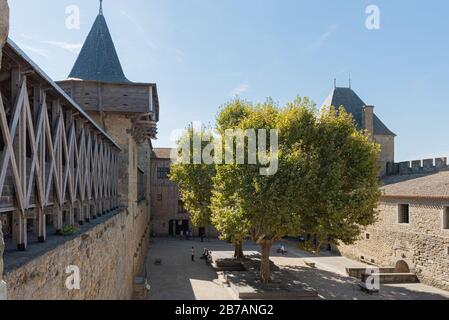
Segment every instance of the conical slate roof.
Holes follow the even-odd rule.
[[[105,19],[102,12],[102,8],[100,8],[100,12],[96,19],[90,32],[75,63],[74,67],[70,73],[69,78],[74,78],[84,80],[89,80],[111,82],[129,82],[129,81],[124,74],[112,39]]]
[[[323,106],[333,106],[337,108],[343,106],[347,112],[351,114],[356,122],[358,129],[363,128],[362,120],[363,112],[363,107],[367,105],[354,91],[350,88],[335,87],[327,98],[323,104]],[[374,135],[396,135],[374,114]]]

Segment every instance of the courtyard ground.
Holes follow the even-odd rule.
[[[204,261],[199,259],[204,248],[214,251],[229,251],[230,256],[233,252],[233,247],[225,242],[214,240],[202,243],[198,240],[181,240],[173,238],[154,238],[151,243],[146,265],[151,288],[149,300],[231,300],[235,299],[231,289],[222,286],[216,273]],[[285,246],[289,252],[287,256],[281,256],[275,252],[277,247],[273,246],[271,260],[278,266],[288,272],[299,281],[317,290],[322,299],[365,300],[369,299],[398,300],[410,300],[449,299],[449,292],[421,284],[383,285],[379,294],[369,295],[361,292],[357,284],[357,279],[350,278],[345,271],[345,267],[366,267],[365,264],[342,257],[328,256],[312,256],[290,245]],[[260,251],[258,246],[248,242],[244,246],[245,251]],[[196,261],[191,261],[191,247],[195,247]],[[316,263],[316,268],[307,267],[305,261]],[[156,259],[162,259],[162,265],[154,265]]]

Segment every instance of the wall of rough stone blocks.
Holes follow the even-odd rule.
[[[403,200],[382,202],[378,208],[379,214],[378,222],[372,226],[368,227],[361,235],[359,240],[353,245],[339,245],[338,249],[342,255],[383,267],[394,267],[398,261],[404,260],[423,283],[447,290],[449,290],[449,230],[443,230],[443,211],[445,206],[449,206],[448,202],[430,202]],[[410,224],[398,224],[398,207],[399,203],[410,204]]]
[[[7,293],[10,300],[33,299],[86,299],[131,299],[133,295],[133,289],[134,277],[144,275],[143,268],[149,244],[150,224],[150,209],[147,201],[138,201],[138,165],[149,168],[149,164],[145,163],[146,153],[151,152],[151,147],[149,143],[144,146],[138,146],[128,131],[131,127],[131,119],[123,114],[106,114],[102,120],[98,113],[91,113],[92,118],[103,125],[107,131],[121,147],[122,151],[119,156],[119,187],[120,203],[125,209],[105,222],[94,227],[90,230],[74,239],[63,244],[15,270],[10,271],[4,276],[8,286]],[[70,274],[65,274],[65,268],[72,265],[79,266],[81,275],[81,290],[68,290],[65,285],[65,281]]]
[[[381,135],[377,135],[373,137],[375,138],[374,139],[377,143],[381,145],[381,152],[379,162],[381,169],[381,174],[382,176],[386,175],[387,171],[387,163],[394,163],[395,159],[395,137],[393,136]]]
[[[23,266],[6,274],[5,279],[8,284],[8,299],[12,300],[35,299],[43,300],[52,299],[86,300],[121,299],[131,299],[133,294],[133,277],[140,273],[147,252],[149,240],[149,217],[146,204],[142,203],[133,210],[123,210],[103,223],[35,259]],[[65,268],[72,265],[79,267],[81,279],[80,290],[68,290],[65,285],[66,280],[69,275],[65,273]]]

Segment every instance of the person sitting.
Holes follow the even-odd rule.
[[[287,252],[284,245],[282,245],[280,251],[281,249],[281,254],[283,255],[287,254]]]
[[[287,250],[286,252],[285,247],[283,244],[279,244],[279,246],[277,252],[278,253],[282,255],[283,255],[287,254]]]
[[[201,259],[206,260],[207,260],[209,251],[207,250],[209,249],[204,248],[202,257],[201,258]]]

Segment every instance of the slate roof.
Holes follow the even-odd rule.
[[[154,159],[171,159],[171,151],[174,149],[170,148],[154,148],[152,154],[151,158]]]
[[[333,106],[337,108],[343,106],[347,112],[352,114],[354,119],[356,122],[358,129],[363,129],[362,122],[363,107],[367,105],[351,88],[336,87],[332,91],[323,104],[323,106]],[[390,130],[387,127],[375,114],[374,117],[374,135],[391,135],[395,136],[395,134]]]
[[[449,198],[449,171],[442,171],[434,174],[422,175],[415,175],[393,176],[384,178],[382,190],[385,196],[399,198],[403,197],[432,198]]]
[[[100,8],[100,11],[86,40],[69,76],[69,78],[84,80],[89,80],[109,82],[118,82],[122,83],[130,82],[125,76],[121,65],[111,36],[105,19]]]

